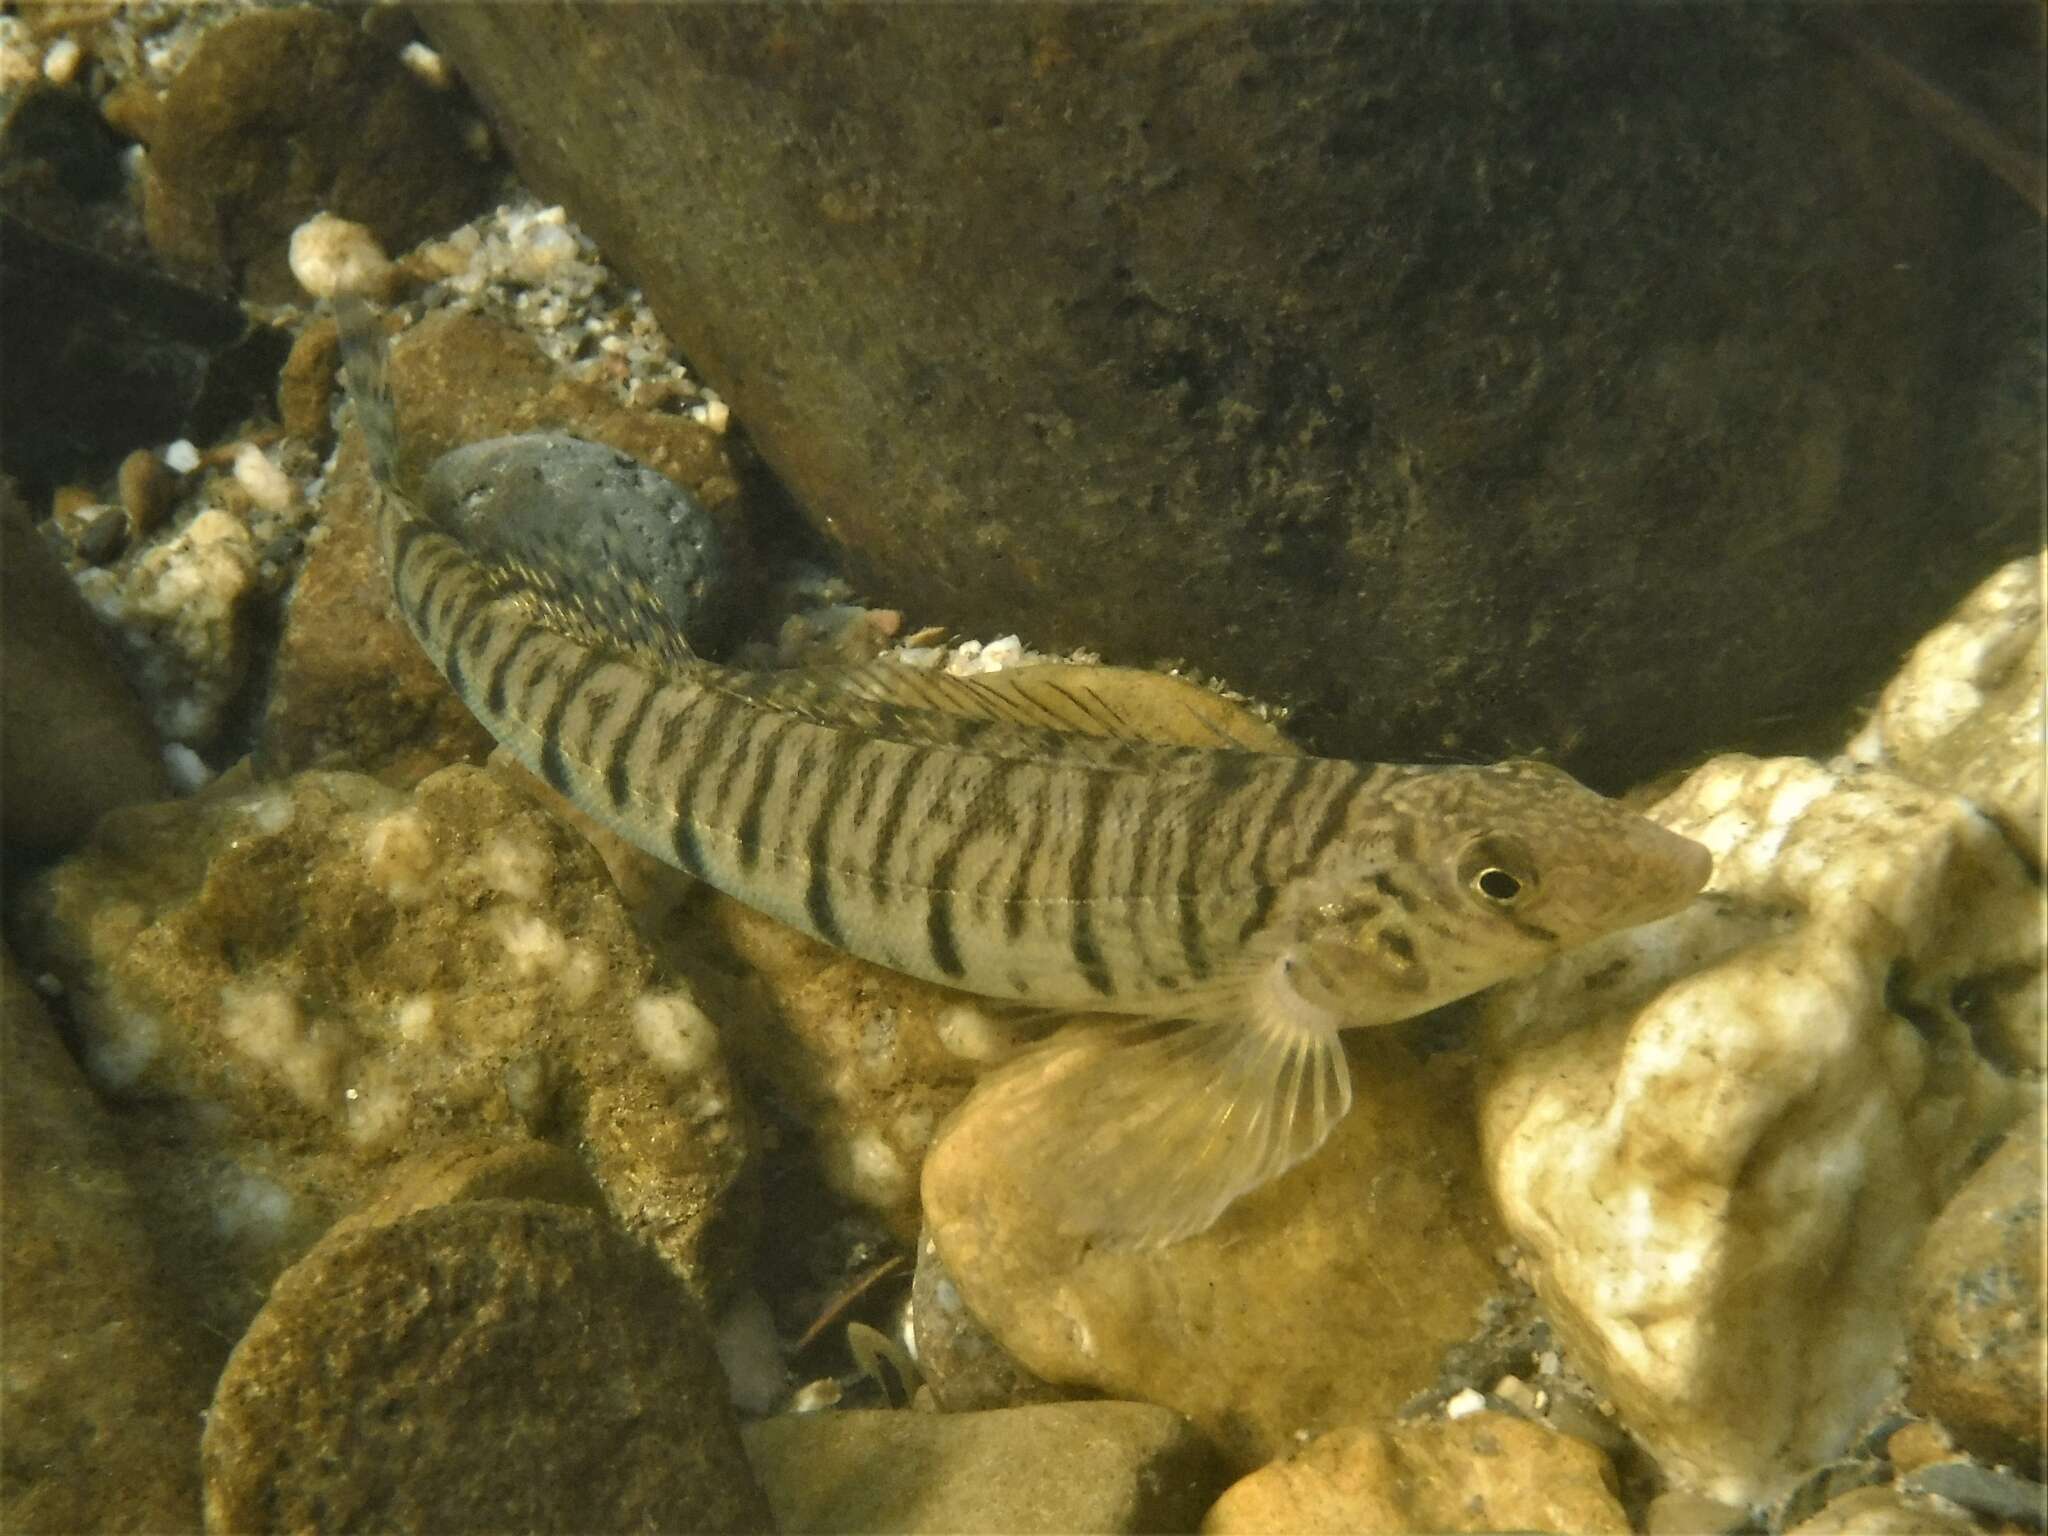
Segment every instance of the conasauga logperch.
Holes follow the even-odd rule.
[[[398,435],[375,319],[357,302],[338,305],[346,370],[377,480],[377,534],[399,610],[423,647],[476,716],[538,776],[639,847],[778,919],[868,960],[959,989],[1040,1009],[1125,1017],[1067,1033],[980,1091],[999,1095],[1018,1151],[1068,1226],[1112,1240],[1162,1243],[1206,1229],[1234,1199],[1311,1154],[1350,1105],[1350,1082],[1338,1031],[1407,1018],[1543,964],[1561,951],[1682,908],[1709,877],[1707,851],[1534,762],[1444,767],[1369,765],[1264,750],[1192,685],[1180,719],[1135,721],[1121,705],[1129,673],[1049,666],[962,680],[889,664],[801,673],[741,672],[696,658],[629,572],[570,569],[537,546],[443,532],[397,487]]]

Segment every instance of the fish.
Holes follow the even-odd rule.
[[[638,847],[762,912],[862,959],[1011,1007],[1083,1020],[976,1085],[1002,1115],[1058,1224],[1105,1246],[1158,1247],[1207,1231],[1236,1200],[1309,1158],[1351,1106],[1342,1031],[1404,1020],[1540,967],[1565,951],[1683,909],[1710,878],[1708,850],[1534,760],[1478,765],[1374,764],[1311,756],[1205,688],[1150,673],[1046,664],[963,679],[888,662],[779,671],[732,669],[694,655],[631,557],[608,571],[570,563],[529,527],[444,529],[399,487],[399,432],[378,321],[358,300],[337,302],[344,374],[368,448],[378,543],[398,613],[466,706],[520,762],[586,813]]]

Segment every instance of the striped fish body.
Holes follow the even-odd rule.
[[[1335,842],[1374,782],[1400,773],[1339,762],[1187,748],[1133,751],[1128,762],[1061,762],[1059,742],[1006,733],[982,749],[892,740],[760,706],[737,677],[702,662],[662,677],[640,661],[559,635],[495,590],[463,546],[419,520],[388,494],[384,533],[399,604],[424,647],[481,721],[534,773],[626,839],[784,922],[888,967],[979,994],[1053,1008],[1169,1013],[1231,965],[1264,930],[1280,887]]]
[[[934,677],[895,667],[817,676],[736,672],[693,657],[632,572],[584,573],[516,542],[451,536],[396,489],[396,416],[382,380],[381,342],[363,311],[341,307],[344,356],[378,481],[377,534],[399,612],[460,697],[529,769],[631,842],[759,909],[863,958],[952,987],[1043,1008],[1129,1015],[1132,1024],[1068,1033],[976,1090],[1013,1126],[1019,1166],[1038,1174],[1068,1225],[1106,1240],[1164,1242],[1206,1229],[1233,1200],[1309,1155],[1350,1104],[1340,1029],[1403,1019],[1539,965],[1561,950],[1678,909],[1708,878],[1706,851],[1537,764],[1434,768],[1365,765],[1245,748],[1241,728],[1204,712],[1214,698],[1190,687],[1183,720],[1134,728],[1107,688],[1072,668],[1040,668],[987,680]]]

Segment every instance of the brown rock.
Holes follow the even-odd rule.
[[[331,409],[337,386],[336,372],[339,350],[338,328],[331,317],[322,316],[307,323],[295,339],[279,377],[278,404],[280,420],[287,434],[302,438],[324,452],[332,439]]]
[[[137,449],[124,458],[117,474],[118,499],[134,536],[140,537],[154,530],[171,506],[177,486],[177,477],[153,450]]]
[[[282,303],[298,296],[285,262],[290,231],[321,209],[371,227],[388,249],[400,250],[460,222],[487,197],[492,169],[465,147],[462,118],[450,102],[414,79],[393,54],[368,40],[345,17],[310,7],[240,14],[205,34],[166,93],[152,123],[144,215],[151,243],[167,264],[199,279],[230,285],[252,299]]]
[[[923,1196],[931,1234],[965,1305],[1027,1369],[1047,1381],[1170,1406],[1188,1415],[1241,1469],[1255,1466],[1294,1444],[1296,1433],[1387,1415],[1434,1380],[1445,1347],[1470,1335],[1479,1309],[1501,1286],[1492,1256],[1503,1240],[1483,1195],[1475,1156],[1468,1065],[1446,1055],[1425,1063],[1385,1030],[1349,1039],[1356,1102],[1324,1147],[1304,1164],[1233,1206],[1210,1231],[1160,1250],[1094,1249],[1056,1227],[1032,1189],[1020,1187],[971,1099],[947,1127],[924,1163]]]
[[[447,1205],[335,1235],[284,1274],[223,1372],[201,1444],[207,1529],[618,1530],[761,1531],[770,1514],[747,1465],[705,1324],[690,1296],[656,1259],[591,1212],[530,1201],[485,1199]]]
[[[0,737],[0,839],[11,846],[56,849],[78,840],[107,809],[168,794],[156,736],[135,696],[114,666],[98,625],[11,491],[0,491]]]
[[[63,1047],[52,1021],[6,951],[0,950],[0,1196],[7,1236],[0,1246],[0,1292],[5,1298],[5,1328],[0,1330],[0,1424],[4,1424],[6,1455],[0,1458],[0,1526],[10,1531],[167,1531],[193,1528],[199,1511],[195,1432],[218,1361],[165,1284],[140,1214],[145,1197],[131,1186],[105,1108],[96,1100]]]
[[[1312,1533],[1500,1532],[1628,1533],[1630,1524],[1615,1496],[1612,1472],[1604,1455],[1589,1445],[1511,1416],[1487,1411],[1454,1421],[1401,1426],[1383,1430],[1352,1428],[1326,1433],[1295,1456],[1256,1471],[1227,1490],[1202,1521],[1203,1536],[1307,1536]]]
[[[2014,1461],[2038,1478],[2048,1477],[2044,1416],[2048,1413],[2048,1362],[2043,1361],[2044,1119],[2039,1112],[2011,1130],[2000,1147],[1948,1203],[1923,1240],[1910,1280],[1909,1406],[1941,1421],[1961,1445],[1992,1461]]]
[[[713,1026],[686,995],[658,981],[596,857],[570,830],[481,770],[451,768],[404,796],[362,776],[308,773],[276,785],[223,782],[203,796],[110,817],[94,843],[32,884],[12,911],[23,950],[66,982],[81,1056],[100,1088],[124,1103],[123,1128],[148,1149],[156,1175],[152,1218],[189,1266],[209,1324],[228,1338],[240,1332],[272,1279],[340,1213],[363,1204],[401,1158],[482,1136],[520,1145],[538,1137],[575,1150],[624,1224],[710,1298],[747,1235],[749,1209],[733,1192],[744,1160],[744,1136]]]
[[[1986,178],[1967,218],[1946,202],[1960,152],[1932,123],[1874,92],[1869,69],[1774,8],[1616,7],[1591,26],[1490,8],[758,7],[463,3],[421,7],[420,22],[486,107],[528,184],[561,201],[625,271],[878,600],[953,626],[1015,628],[1050,650],[1084,643],[1125,664],[1174,654],[1304,713],[1320,749],[1377,759],[1495,756],[1545,743],[1591,780],[1619,786],[1675,761],[1842,713],[1992,560],[2039,544],[2041,384],[2032,214]],[[1962,30],[1927,10],[1929,42],[1963,85],[2010,102],[2014,142],[2035,137],[2037,50],[2003,26]],[[1825,550],[1830,581],[1785,602],[1786,564]],[[1855,298],[1783,277],[1816,269],[1856,272]]]
[[[403,786],[450,760],[483,761],[492,740],[440,678],[393,609],[370,518],[368,473],[357,434],[350,434],[322,505],[327,534],[312,550],[291,597],[261,744],[263,759],[277,771],[314,766],[350,766]],[[692,490],[717,522],[735,568],[744,568],[746,552],[736,482],[717,436],[694,422],[621,408],[601,387],[556,374],[533,345],[504,325],[473,315],[438,314],[395,344],[389,368],[407,442],[406,463],[415,471],[449,448],[499,435],[550,427],[617,447]]]
[[[746,1447],[783,1532],[890,1533],[964,1536],[968,1533],[1158,1532],[1191,1529],[1225,1480],[1220,1462],[1178,1414],[1139,1403],[1089,1401],[977,1413],[833,1412],[772,1418],[744,1428]]]

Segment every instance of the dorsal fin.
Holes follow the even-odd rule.
[[[1082,742],[1100,743],[1097,755],[1106,764],[1138,763],[1162,748],[1251,751],[1271,755],[1299,755],[1299,749],[1246,707],[1183,679],[1143,670],[1049,663],[966,677],[919,669],[884,659],[862,665],[751,673],[705,668],[704,682],[760,705],[822,723],[913,744],[961,747],[1003,755],[1030,756],[1044,751],[1055,737],[1070,751]]]

